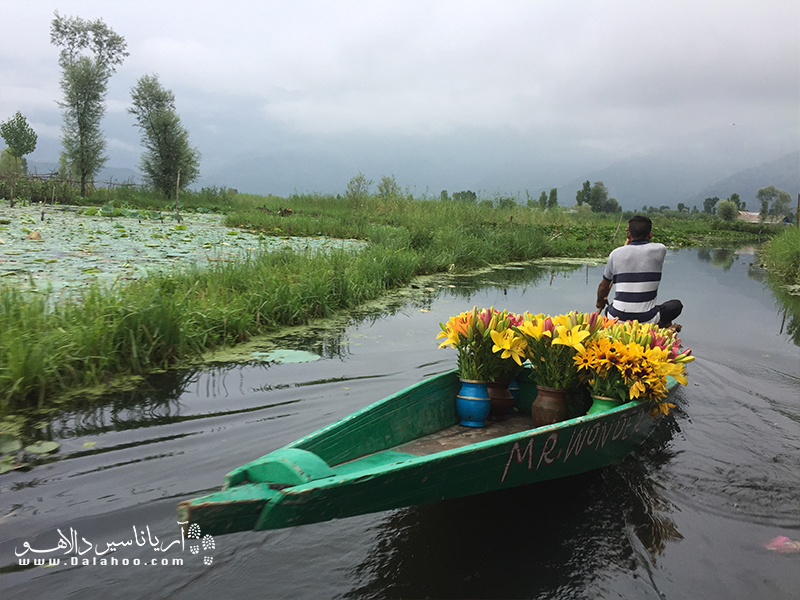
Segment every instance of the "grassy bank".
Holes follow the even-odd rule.
[[[586,212],[542,211],[520,206],[497,208],[490,203],[421,200],[403,196],[384,198],[364,195],[348,198],[326,195],[297,195],[284,199],[231,193],[224,189],[183,196],[183,210],[226,212],[226,224],[277,235],[327,236],[368,240],[368,248],[360,252],[304,253],[287,251],[263,255],[241,262],[222,262],[201,268],[159,274],[108,289],[91,288],[81,303],[54,305],[45,296],[31,297],[10,286],[0,287],[0,412],[9,413],[33,406],[45,406],[63,392],[106,382],[118,375],[142,374],[200,356],[203,351],[238,342],[252,336],[350,308],[409,282],[413,276],[450,270],[463,272],[493,264],[527,260],[547,256],[604,256],[624,240],[625,215],[598,216]],[[713,231],[712,224],[673,219],[656,223],[655,241],[682,247]],[[166,208],[157,197],[128,192],[125,199],[105,197],[98,202],[145,209]],[[279,208],[292,208],[291,216],[281,216]]]
[[[360,252],[335,251],[327,254],[310,254],[288,251],[262,255],[244,262],[220,262],[205,268],[158,274],[110,290],[94,286],[80,303],[51,305],[46,296],[31,297],[8,285],[0,289],[0,401],[4,414],[32,406],[43,406],[63,391],[106,382],[115,375],[140,374],[201,355],[205,350],[241,341],[255,334],[305,322],[356,305],[409,282],[414,275],[448,270],[456,263],[462,271],[492,263],[526,260],[549,254],[548,238],[536,229],[510,224],[463,222],[444,231],[412,232],[402,227],[376,223],[358,216],[340,231],[340,235],[364,237],[372,243]],[[300,216],[282,219],[281,224],[308,226],[314,219]]]
[[[196,268],[173,274],[157,274],[117,289],[103,290],[94,285],[81,303],[71,303],[48,308],[46,297],[24,298],[19,290],[7,287],[0,289],[0,396],[3,413],[34,405],[42,406],[55,395],[72,388],[106,382],[112,375],[144,373],[197,355],[210,348],[241,341],[254,334],[282,326],[302,323],[355,305],[411,280],[415,267],[415,254],[394,252],[377,246],[356,255],[342,251],[320,256],[310,256],[289,251],[267,255],[242,263],[222,263],[202,270]]]
[[[762,262],[769,272],[771,276],[781,284],[787,286],[794,286],[800,288],[800,227],[785,227],[778,235],[774,237],[763,247],[760,256]]]

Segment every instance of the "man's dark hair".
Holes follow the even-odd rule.
[[[636,215],[629,220],[628,225],[628,230],[633,240],[642,239],[647,238],[652,229],[652,222],[650,218],[640,215]]]

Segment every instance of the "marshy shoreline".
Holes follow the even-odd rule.
[[[521,206],[500,209],[485,203],[425,200],[407,197],[295,195],[287,199],[233,194],[215,199],[184,203],[181,223],[168,210],[153,218],[152,199],[137,203],[107,203],[97,212],[101,221],[88,243],[130,243],[132,235],[152,234],[154,242],[168,245],[172,236],[189,248],[215,245],[196,236],[210,214],[218,213],[227,232],[217,246],[242,238],[245,249],[238,259],[183,263],[135,278],[87,282],[76,294],[78,301],[54,302],[46,290],[32,295],[19,285],[0,282],[0,414],[11,414],[32,409],[44,409],[91,397],[164,369],[196,364],[213,352],[316,320],[338,316],[395,291],[428,285],[421,277],[470,272],[493,265],[529,261],[546,257],[601,258],[622,242],[624,214],[606,215],[558,210],[541,211]],[[721,226],[713,220],[655,219],[656,240],[677,248],[713,239],[722,242],[769,237],[774,231],[764,227]],[[0,204],[1,238],[25,235],[25,228],[35,230],[34,216],[50,207],[26,206],[27,225],[5,217],[10,213]],[[301,238],[362,240],[348,245],[332,243],[323,250],[284,243],[258,250],[258,240],[285,240]],[[121,216],[130,212],[149,217],[134,226],[122,225]],[[28,243],[46,247],[48,241]],[[291,207],[291,215],[279,209]]]

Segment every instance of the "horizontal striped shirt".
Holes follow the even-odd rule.
[[[656,299],[667,249],[663,244],[650,242],[646,240],[633,240],[628,245],[617,248],[611,252],[603,276],[605,280],[613,282],[615,292],[613,301],[609,305],[607,315],[628,321],[636,320],[643,323],[657,323],[660,317]]]

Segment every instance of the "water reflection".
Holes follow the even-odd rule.
[[[698,258],[704,262],[709,262],[713,267],[722,268],[725,272],[729,271],[732,266],[739,256],[738,252],[732,248],[700,248],[697,252]]]
[[[533,263],[495,267],[476,274],[455,275],[451,277],[453,283],[444,289],[446,294],[458,298],[469,298],[479,291],[493,288],[503,290],[505,296],[508,288],[517,287],[536,286],[547,280],[551,286],[556,278],[564,276],[585,267],[581,262],[559,264]]]
[[[729,247],[719,248],[697,248],[697,258],[702,262],[708,263],[713,267],[721,269],[725,272],[729,272],[737,260],[744,256],[752,256],[753,260],[747,264],[746,274],[748,278],[763,283],[771,292],[776,299],[781,320],[779,335],[787,334],[794,344],[800,346],[800,296],[787,290],[785,286],[771,278],[765,269],[759,266],[755,258],[757,249],[751,246],[738,246],[734,248]]]
[[[400,510],[377,526],[377,545],[365,561],[353,570],[354,586],[346,598],[459,597],[545,598],[572,597],[598,586],[607,572],[648,573],[669,542],[683,539],[671,515],[676,509],[661,493],[656,481],[657,471],[674,457],[668,445],[680,428],[672,417],[663,420],[643,446],[620,465],[561,480]]]
[[[768,286],[778,303],[779,310],[782,314],[782,318],[780,334],[784,334],[788,335],[795,345],[800,346],[800,296],[789,292],[783,285],[773,280],[768,278],[767,281]]]

